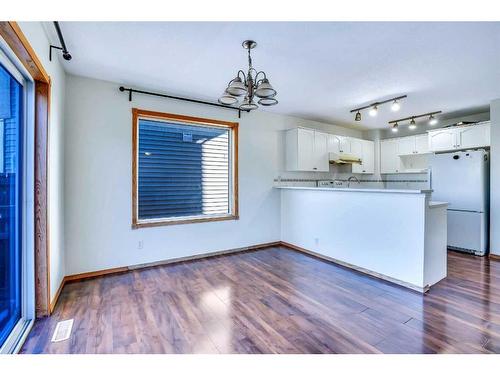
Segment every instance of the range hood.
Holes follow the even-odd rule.
[[[330,152],[329,155],[329,161],[330,163],[343,164],[361,164],[361,159],[357,156],[352,154],[346,153],[340,153]]]

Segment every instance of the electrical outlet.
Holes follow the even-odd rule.
[[[142,240],[141,240],[139,241],[138,242],[137,248],[140,250],[143,249],[143,245],[144,245]]]

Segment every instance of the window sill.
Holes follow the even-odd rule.
[[[233,220],[239,220],[239,215],[226,215],[228,216],[204,217],[194,218],[173,220],[155,221],[141,221],[132,223],[132,229],[146,228],[149,227],[165,226],[186,224],[190,224],[206,222],[222,221]]]

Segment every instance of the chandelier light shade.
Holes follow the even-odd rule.
[[[244,84],[239,76],[238,76],[232,80],[229,84],[226,90],[229,94],[234,96],[236,97],[244,95],[247,91],[245,84]]]
[[[269,97],[267,98],[261,98],[258,102],[258,104],[265,106],[269,106],[277,104],[279,102],[273,97]]]
[[[266,76],[265,72],[254,69],[252,65],[251,50],[257,46],[257,42],[250,40],[245,40],[242,45],[248,52],[248,69],[246,75],[243,70],[239,70],[236,76],[228,84],[223,94],[219,99],[219,103],[227,105],[232,105],[238,103],[240,97],[244,95],[244,98],[238,108],[243,111],[250,111],[258,108],[254,101],[255,97],[259,97],[258,104],[264,106],[276,105],[278,102],[275,98],[277,93]]]
[[[253,99],[250,99],[247,95],[239,107],[241,110],[250,111],[258,108],[258,104],[257,106],[253,101]]]
[[[222,95],[219,99],[219,103],[226,105],[232,105],[238,102],[238,99],[234,96],[230,94],[227,91],[222,94]]]

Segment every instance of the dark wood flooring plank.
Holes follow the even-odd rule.
[[[448,278],[436,284],[426,296],[295,251],[279,247],[271,247],[266,249],[137,270],[127,273],[107,276],[66,284],[52,317],[37,320],[23,348],[21,353],[500,353],[500,262],[452,252],[448,253]],[[59,343],[50,342],[57,321],[75,319],[72,338]]]

